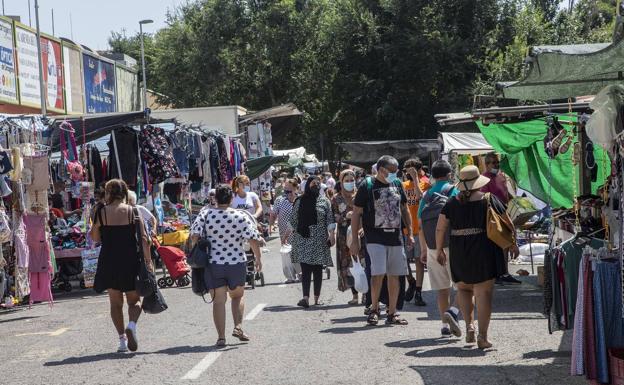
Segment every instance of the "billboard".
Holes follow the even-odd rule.
[[[37,38],[35,33],[23,27],[16,24],[15,29],[15,34],[17,54],[17,62],[19,85],[19,96],[22,105],[37,107],[41,107],[38,57],[37,52]]]
[[[13,26],[12,22],[0,18],[0,100],[16,104],[18,103],[17,90],[17,83],[15,61]]]
[[[46,94],[47,108],[59,112],[65,112],[65,108],[63,88],[64,84],[63,77],[63,67],[60,42],[49,39],[45,37],[41,37],[41,44],[44,84]]]
[[[116,82],[117,86],[116,90],[117,104],[117,112],[124,112],[141,111],[138,87],[138,79],[137,72],[129,70],[121,66],[117,65],[115,66],[116,76]]]
[[[68,114],[79,113],[85,113],[84,102],[84,83],[81,58],[82,54],[78,49],[63,44],[63,55],[64,81],[66,108]]]
[[[86,105],[86,113],[116,112],[115,77],[115,66],[111,63],[85,53],[83,53],[83,62]]]

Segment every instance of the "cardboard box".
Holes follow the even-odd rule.
[[[541,287],[545,286],[544,285],[544,266],[537,266],[537,284]]]

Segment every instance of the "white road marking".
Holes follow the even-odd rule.
[[[222,353],[223,352],[209,352],[200,362],[183,376],[181,380],[194,380],[196,379],[215,362]]]
[[[15,335],[16,337],[25,336],[46,335],[51,336],[59,336],[69,330],[69,328],[62,328],[52,332],[39,332],[27,333],[17,334]]]
[[[280,284],[276,287],[280,288],[284,288],[288,286],[285,284]]]
[[[258,304],[245,318],[245,320],[250,321],[254,319],[267,305],[262,303],[260,304]]]

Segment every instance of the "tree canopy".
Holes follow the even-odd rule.
[[[609,42],[612,38],[615,16],[616,0],[589,0],[569,1],[566,8],[557,0],[194,0],[168,13],[168,26],[145,38],[148,86],[163,95],[161,101],[179,107],[238,104],[254,111],[293,101],[305,114],[301,129],[278,141],[282,146],[304,145],[316,152],[322,136],[328,146],[326,153],[331,160],[335,155],[335,142],[345,140],[415,139],[436,137],[435,113],[469,110],[474,94],[492,94],[494,82],[520,79],[528,47],[533,45],[596,42]],[[139,36],[128,36],[123,31],[112,33],[109,42],[113,50],[140,58]]]

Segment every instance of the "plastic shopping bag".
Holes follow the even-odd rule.
[[[364,268],[359,261],[352,257],[352,265],[349,269],[354,279],[354,287],[359,293],[364,294],[368,292],[369,288]]]
[[[281,246],[280,251],[284,276],[289,280],[292,281],[296,280],[298,271],[296,266],[292,263],[291,256],[292,246],[289,244],[285,244]]]

